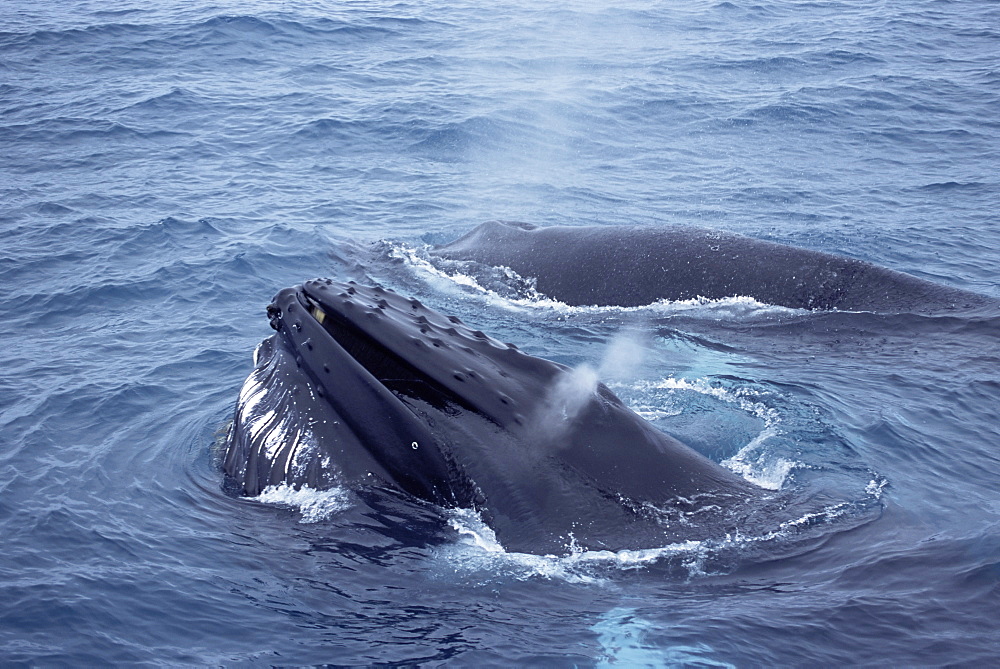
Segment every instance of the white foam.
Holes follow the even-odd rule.
[[[649,421],[653,421],[676,416],[683,414],[683,410],[675,408],[668,409],[654,406],[644,405],[630,405],[631,410],[645,420]]]
[[[781,457],[777,457],[767,452],[763,443],[770,438],[778,436],[779,432],[773,425],[767,427],[745,446],[732,456],[719,464],[740,475],[746,480],[762,488],[769,490],[779,490],[796,464],[795,462]]]
[[[327,519],[332,515],[342,511],[349,507],[349,496],[346,489],[339,487],[323,490],[317,490],[304,486],[297,489],[284,483],[267,487],[254,499],[262,503],[278,505],[297,509],[301,515],[300,523],[315,523]]]
[[[882,496],[884,489],[888,485],[888,480],[883,478],[870,480],[865,489],[865,493],[871,496],[875,500],[880,500]]]
[[[605,581],[598,572],[609,567],[622,570],[638,569],[665,558],[677,556],[689,557],[692,565],[702,561],[694,557],[706,548],[703,541],[686,541],[658,548],[612,551],[591,551],[580,548],[571,535],[565,545],[567,553],[563,555],[540,555],[507,551],[498,541],[494,532],[473,509],[449,510],[449,523],[459,536],[457,543],[446,549],[446,559],[456,570],[474,572],[484,571],[493,574],[508,574],[520,579],[539,577],[576,583],[599,583]]]
[[[413,269],[433,279],[442,280],[446,285],[450,283],[483,294],[491,294],[488,290],[480,285],[474,277],[458,272],[446,272],[440,269],[427,259],[427,250],[431,247],[416,248],[400,243],[390,242],[389,247],[389,257],[394,259],[401,260]],[[509,268],[501,268],[512,272]]]
[[[494,531],[484,522],[479,514],[471,509],[455,509],[450,512],[449,525],[459,533],[459,542],[474,546],[488,553],[505,553],[504,549],[497,539]]]
[[[714,397],[720,400],[737,406],[743,411],[763,421],[766,426],[773,426],[781,422],[779,413],[756,399],[757,391],[743,388],[729,389],[711,384],[708,380],[701,378],[692,381],[683,378],[670,377],[657,381],[638,381],[627,386],[632,389],[647,392],[655,390],[676,390],[689,391]],[[612,388],[625,386],[608,384]]]

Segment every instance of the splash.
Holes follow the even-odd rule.
[[[485,572],[491,576],[509,576],[520,580],[542,578],[573,583],[600,584],[607,579],[600,573],[609,567],[620,570],[637,569],[670,557],[692,558],[704,549],[705,541],[687,541],[656,548],[614,551],[590,551],[580,548],[572,536],[566,537],[566,555],[540,555],[507,551],[499,542],[494,532],[476,511],[469,509],[453,509],[448,512],[450,526],[457,532],[457,542],[443,549],[447,563],[453,565],[456,570],[470,573]]]
[[[767,451],[765,447],[766,441],[780,434],[779,430],[772,425],[767,427],[750,442],[731,457],[722,461],[721,465],[740,475],[746,480],[764,489],[775,491],[781,489],[795,465],[794,461],[775,456]]]
[[[300,522],[305,524],[320,522],[349,507],[349,497],[346,489],[338,487],[325,490],[316,490],[305,486],[297,489],[284,483],[267,487],[254,499],[262,503],[294,508],[300,512],[301,516]]]

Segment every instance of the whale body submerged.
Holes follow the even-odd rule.
[[[446,259],[478,262],[485,265],[509,267],[523,277],[535,279],[538,292],[573,306],[585,305],[634,307],[651,304],[660,300],[715,299],[744,296],[772,305],[818,310],[872,311],[882,313],[928,313],[997,306],[997,301],[978,294],[941,285],[860,260],[752,238],[733,233],[690,227],[570,226],[539,227],[525,223],[494,221],[482,224],[454,242],[434,248],[432,254]]]
[[[671,542],[728,530],[732,511],[760,494],[759,489],[652,426],[629,409],[604,385],[565,392],[565,383],[573,371],[562,365],[532,356],[390,290],[316,279],[279,292],[267,310],[274,333],[255,352],[255,367],[242,388],[229,435],[223,467],[230,482],[246,495],[256,495],[269,486],[283,484],[295,487],[372,486],[395,489],[444,507],[476,508],[507,550],[536,553],[563,553],[570,547],[613,550],[662,547]]]

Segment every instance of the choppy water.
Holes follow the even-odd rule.
[[[39,3],[7,0],[0,9],[0,334],[7,355],[0,377],[0,657],[4,664],[413,664],[585,666],[922,665],[993,663],[1000,652],[1000,318],[795,312],[737,300],[625,310],[575,309],[481,292],[427,265],[422,245],[451,239],[483,220],[500,217],[544,224],[697,224],[848,255],[999,298],[1000,234],[1000,9],[995,2],[806,2],[448,3],[394,2]],[[302,499],[274,490],[265,501],[226,496],[214,453],[257,344],[269,331],[263,308],[277,289],[317,275],[382,282],[540,356],[597,369],[620,332],[637,333],[646,356],[612,387],[643,415],[746,476],[820,509],[741,534],[644,553],[576,554],[557,559],[504,553],[468,513],[448,516],[405,499],[340,491]]]

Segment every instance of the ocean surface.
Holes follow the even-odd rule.
[[[0,663],[5,666],[194,665],[651,666],[990,666],[1000,657],[1000,314],[919,316],[789,310],[744,299],[663,303],[632,309],[571,308],[538,295],[501,292],[431,261],[426,250],[493,218],[562,225],[696,225],[850,256],[1000,299],[1000,5],[993,1],[555,2],[298,1],[134,2],[4,0],[0,8],[0,515]],[[764,488],[813,506],[757,527],[655,550],[539,556],[506,552],[472,512],[432,508],[405,497],[373,499],[344,488],[318,492],[273,489],[255,500],[226,494],[218,450],[257,343],[270,334],[264,308],[278,289],[318,276],[381,283],[543,358],[595,369],[639,414]],[[608,363],[622,338],[642,343],[628,370]]]

